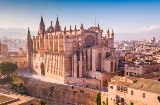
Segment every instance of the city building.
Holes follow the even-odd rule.
[[[8,56],[7,57],[3,56],[0,57],[0,63],[3,62],[9,62],[16,63],[18,67],[19,70],[27,70],[27,64],[28,66],[27,62],[27,58],[26,54],[23,49],[24,48],[19,48],[19,50],[17,51],[11,52],[7,52]]]
[[[157,64],[151,63],[142,63],[136,64],[132,62],[132,63],[125,64],[124,76],[128,76],[126,77],[133,76],[140,75],[149,73],[154,72],[160,71],[160,65],[156,63]]]
[[[160,82],[155,80],[146,79],[133,77],[126,77],[116,76],[110,80],[112,81],[110,83],[109,81],[108,94],[108,105],[159,105],[160,103]]]
[[[0,41],[0,55],[3,57],[7,57],[8,55],[8,48],[7,44],[2,44]]]

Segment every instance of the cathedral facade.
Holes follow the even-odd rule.
[[[41,17],[38,33],[36,36],[31,37],[30,31],[28,28],[27,45],[28,70],[34,71],[38,73],[40,75],[48,76],[65,83],[69,83],[69,81],[71,81],[75,79],[89,78],[94,79],[100,81],[99,84],[104,87],[104,83],[110,81],[110,78],[118,74],[118,61],[116,57],[115,58],[114,38],[114,34],[113,29],[110,35],[109,28],[106,35],[102,37],[103,30],[100,28],[99,23],[97,27],[91,27],[87,29],[84,28],[82,23],[79,29],[75,26],[72,30],[71,25],[69,30],[66,29],[66,27],[62,30],[57,16],[56,25],[54,26],[52,25],[52,21],[49,28],[45,28],[45,23],[44,25],[43,17]],[[69,78],[71,79],[66,79]]]

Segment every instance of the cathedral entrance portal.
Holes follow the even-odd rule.
[[[45,76],[45,71],[43,62],[42,61],[40,67],[41,71],[41,75]]]

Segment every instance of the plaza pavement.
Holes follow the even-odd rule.
[[[30,78],[35,79],[42,81],[53,83],[64,84],[60,82],[59,81],[52,78],[40,75],[39,76],[36,72],[32,72],[32,73],[28,71],[16,71],[17,75],[21,75],[21,76]]]

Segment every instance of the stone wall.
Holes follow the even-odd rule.
[[[97,79],[85,78],[76,78],[72,77],[68,77],[66,78],[66,82],[67,84],[76,85],[82,87],[87,87],[97,89],[101,87],[101,81]]]
[[[21,79],[15,79],[18,80],[25,80],[24,85],[26,85],[29,93],[29,95],[40,98],[45,99],[47,101],[52,101],[53,103],[48,104],[51,105],[60,105],[58,104],[54,104],[55,102],[62,103],[61,105],[71,104],[74,105],[96,105],[96,101],[95,100],[97,95],[99,91],[100,90],[95,90],[87,88],[74,86],[62,84],[50,83],[42,81],[41,81],[34,79],[30,79],[22,77],[19,78]],[[51,91],[50,87],[53,87],[53,91]]]
[[[65,103],[77,104],[86,105],[93,105],[97,104],[95,103],[95,99],[96,95],[98,92],[97,90],[87,89],[89,88],[83,88],[72,86],[60,84],[50,83],[34,80],[32,80],[30,79],[27,85],[28,90],[31,96],[39,97],[42,98],[51,100]],[[54,87],[53,91],[54,92],[50,91],[50,87],[52,86]]]

